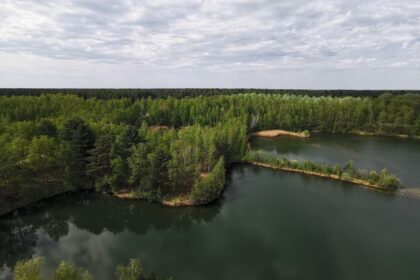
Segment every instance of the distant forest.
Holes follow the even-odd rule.
[[[377,97],[385,93],[396,95],[401,95],[411,93],[420,94],[420,90],[314,90],[292,89],[265,89],[243,88],[227,89],[229,88],[165,88],[147,89],[131,88],[123,89],[101,88],[13,88],[0,88],[0,95],[7,96],[37,96],[48,93],[54,94],[58,93],[69,94],[73,94],[85,98],[95,97],[99,99],[128,98],[135,99],[151,97],[152,98],[158,98],[171,97],[178,98],[204,96],[231,95],[249,93],[281,95],[293,95],[320,96],[343,97],[347,96],[360,97],[364,96],[369,97]]]

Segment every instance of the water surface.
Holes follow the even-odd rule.
[[[387,137],[365,136],[335,134],[319,133],[315,133],[309,138],[284,137],[270,138],[251,138],[251,145],[252,149],[269,151],[277,156],[286,156],[292,159],[307,160],[323,163],[343,165],[351,159],[357,167],[365,169],[381,170],[386,167],[390,172],[398,176],[405,187],[412,188],[420,188],[420,140],[415,140]]]
[[[207,207],[185,208],[166,208],[156,204],[143,201],[124,201],[97,194],[81,195],[66,197],[51,201],[26,214],[22,213],[16,217],[4,217],[0,219],[0,266],[4,266],[1,278],[8,279],[8,267],[13,266],[17,259],[39,255],[46,256],[48,273],[61,261],[65,259],[91,271],[97,279],[112,279],[114,266],[136,256],[142,260],[146,271],[155,271],[162,276],[172,275],[177,279],[337,279],[380,280],[393,279],[420,280],[420,201],[370,190],[346,183],[321,178],[257,168],[258,167],[239,165],[230,170],[230,178],[223,198],[217,203]]]

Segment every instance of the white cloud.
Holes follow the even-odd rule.
[[[271,87],[337,87],[336,83],[317,83],[315,78],[306,84],[298,77],[303,72],[312,77],[338,75],[335,71],[362,72],[377,77],[381,73],[406,73],[407,78],[397,79],[391,87],[420,87],[420,81],[408,78],[420,73],[420,2],[416,0],[370,0],[298,0],[294,1],[260,0],[249,1],[243,0],[178,0],[123,1],[115,0],[2,0],[0,6],[0,86],[39,86],[43,87],[62,86],[120,87],[131,86],[200,86],[197,81],[207,80],[208,86],[219,86],[242,87],[250,83],[244,79],[255,72],[259,78],[253,85]],[[381,87],[381,80],[373,80],[366,87]],[[286,75],[301,82],[293,84],[285,82]],[[273,81],[272,76],[279,76],[278,81]],[[221,75],[229,78],[220,80]],[[361,87],[360,83],[351,87]]]

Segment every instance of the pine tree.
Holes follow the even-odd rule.
[[[89,151],[94,148],[95,137],[92,131],[84,121],[78,118],[67,121],[64,126],[63,138],[68,144],[66,166],[66,179],[67,184],[77,188],[86,187],[92,183],[86,175],[86,169],[88,162],[88,158],[90,155]]]
[[[111,183],[111,175],[112,171],[111,160],[110,154],[113,142],[113,137],[110,135],[101,135],[97,140],[95,144],[95,148],[90,151],[91,156],[89,158],[89,162],[87,166],[87,175],[92,177],[95,181],[95,185],[97,189],[100,189],[110,187]]]

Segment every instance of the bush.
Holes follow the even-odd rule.
[[[387,170],[385,169],[383,169],[380,174],[378,179],[377,184],[382,187],[393,190],[394,189],[398,188],[400,185],[400,180],[394,175],[389,174]]]

